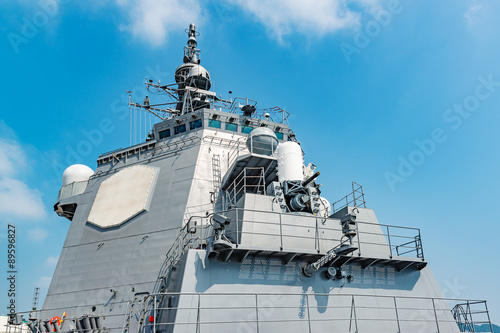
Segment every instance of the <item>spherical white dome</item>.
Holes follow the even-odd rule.
[[[248,149],[253,153],[270,156],[274,153],[278,145],[278,140],[275,133],[270,129],[266,127],[260,127],[253,129],[250,133],[246,143]]]
[[[266,127],[257,127],[250,132],[250,136],[269,136],[275,138],[276,138],[276,135],[270,128]]]
[[[93,170],[87,166],[80,164],[76,164],[69,166],[64,172],[62,177],[62,181],[63,185],[65,185],[78,181],[83,181],[88,180],[91,175],[95,174]]]

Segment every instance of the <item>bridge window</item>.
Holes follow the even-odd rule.
[[[275,132],[276,136],[279,140],[283,140],[283,133],[277,132]]]
[[[159,134],[159,138],[160,140],[166,138],[170,137],[171,136],[171,132],[170,129],[166,129],[168,130],[161,131],[157,134]]]
[[[227,123],[226,122],[225,129],[229,131],[237,132],[237,128],[238,128],[237,124]]]
[[[186,132],[186,124],[184,124],[174,127],[174,134],[176,135],[181,133]]]
[[[250,126],[242,126],[241,131],[243,133],[248,134],[254,129]]]
[[[210,126],[208,127],[219,128],[220,130],[221,126],[221,121],[212,119],[210,119],[208,125]]]
[[[194,129],[202,127],[202,121],[203,120],[200,119],[190,122],[190,130],[194,130]]]

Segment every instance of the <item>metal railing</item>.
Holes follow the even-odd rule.
[[[266,239],[269,247],[273,247],[280,251],[285,251],[295,247],[286,245],[299,243],[304,248],[309,245],[309,249],[318,253],[323,253],[332,248],[334,244],[338,244],[342,235],[342,228],[337,218],[324,218],[316,216],[298,216],[292,213],[273,212],[235,208],[226,211],[226,213],[233,211],[236,220],[231,223],[226,235],[235,242],[236,247],[243,245],[241,241],[244,235],[253,235],[261,238],[261,245]],[[420,229],[415,228],[360,221],[356,222],[357,234],[354,241],[358,248],[357,252],[360,256],[364,253],[377,248],[379,253],[383,252],[389,258],[406,254],[413,253],[416,258],[424,259],[423,249],[421,239]],[[259,220],[240,218],[246,212],[261,213]],[[290,218],[297,219],[292,223],[288,222]],[[244,224],[252,226],[247,228],[242,228]],[[295,222],[302,220],[302,224]]]
[[[274,122],[279,122],[283,124],[288,124],[288,118],[291,114],[280,107],[275,106],[270,108],[260,109],[256,109],[252,116],[254,118],[262,120],[270,120]],[[247,98],[239,97],[235,97],[229,105],[226,103],[215,100],[211,101],[211,108],[220,108],[220,110],[224,109],[231,113],[235,113],[240,112],[242,107],[245,105],[251,105],[256,107],[257,101]]]
[[[187,249],[193,248],[197,249],[204,248],[209,240],[213,237],[213,230],[211,225],[209,222],[209,217],[205,216],[191,216],[177,235],[172,245],[166,254],[166,258],[160,270],[156,284],[155,284],[153,292],[158,292],[167,282],[171,269],[175,266]]]
[[[54,308],[29,311],[17,312],[17,315],[22,316],[23,324],[11,324],[7,323],[3,332],[12,333],[50,333],[54,332],[89,333],[107,333],[111,331],[119,331],[124,333],[128,331],[123,330],[123,326],[116,324],[103,327],[95,327],[95,321],[92,322],[92,327],[85,328],[80,325],[84,318],[98,318],[101,320],[105,319],[109,323],[110,321],[119,322],[128,315],[126,306],[134,301],[122,301],[124,300],[113,303],[116,307],[126,309],[123,311],[107,313],[104,317],[102,313],[94,315],[85,314],[80,317],[73,316],[63,317],[58,324],[58,320],[50,319],[55,312],[59,312],[61,317],[63,312],[73,312],[84,307],[89,307],[94,306],[102,309],[110,303],[90,304],[78,306]]]
[[[235,216],[237,218],[229,224],[235,226],[225,231],[225,236],[232,240],[236,248],[249,245],[242,241],[244,236],[256,236],[261,239],[258,245],[252,245],[258,251],[264,242],[267,248],[275,248],[276,252],[301,250],[311,253],[325,253],[341,241],[342,229],[338,219],[316,217],[318,216],[301,216],[302,220],[310,222],[305,224],[287,223],[285,217],[297,217],[293,214],[234,208],[218,213]],[[415,228],[365,222],[356,222],[357,234],[355,241],[358,248],[357,252],[359,256],[374,247],[384,250],[384,254],[390,259],[401,254],[404,248],[404,254],[414,252],[417,258],[424,259],[421,241],[415,242],[416,238],[420,239],[420,230]],[[205,248],[214,239],[213,228],[210,221],[211,215],[207,216],[191,216],[178,234],[173,244],[168,251],[153,291],[158,292],[167,285],[171,270],[188,248]],[[265,222],[257,220],[247,220],[239,218],[246,212],[265,214],[272,217],[271,221]],[[275,227],[273,233],[269,228],[265,231],[258,231],[261,226]],[[307,229],[314,230],[314,232],[303,233],[295,232]],[[243,229],[243,224],[251,225],[252,227]],[[325,234],[332,234],[336,237],[326,237]],[[379,241],[385,239],[387,243]],[[363,229],[373,229],[368,231]],[[375,237],[378,241],[373,241]]]
[[[339,211],[346,207],[351,206],[357,207],[366,208],[366,203],[365,201],[363,189],[361,185],[353,181],[352,184],[352,192],[351,192],[333,203],[331,211],[333,215],[334,214]]]
[[[229,108],[229,112],[231,113],[235,113],[242,107],[246,105],[250,105],[256,107],[257,103],[257,101],[250,99],[246,97],[245,98],[241,97],[235,97],[232,101],[232,103]]]
[[[247,150],[246,146],[246,142],[247,138],[245,137],[241,137],[234,141],[231,148],[228,153],[227,164],[228,169],[240,155],[242,151]]]
[[[461,332],[485,332],[483,327],[480,328],[480,326],[486,326],[490,331],[488,332],[493,332],[493,328],[491,324],[489,313],[487,306],[486,301],[472,301],[468,300],[465,302],[457,304],[453,307],[452,312],[454,318]]]
[[[199,332],[216,330],[238,332],[256,332],[272,330],[283,331],[286,324],[295,331],[312,332],[334,326],[340,331],[349,332],[383,331],[404,332],[414,331],[431,332],[450,331],[459,325],[455,320],[448,304],[457,302],[478,303],[485,303],[485,301],[475,301],[427,297],[369,295],[361,294],[296,293],[243,293],[166,293],[151,295],[153,306],[149,310],[153,319],[144,325],[143,332],[172,329],[174,325],[188,331]],[[169,301],[159,303],[159,299]],[[164,313],[171,313],[170,317]]]
[[[264,194],[266,189],[264,169],[263,167],[245,167],[235,178],[233,182],[227,188],[225,192],[226,204],[227,207],[234,207],[239,199],[246,193],[253,193]]]
[[[302,216],[301,217],[311,222],[303,225],[292,224],[286,222],[286,215],[296,217],[295,215],[277,212],[269,212],[254,210],[246,210],[239,208],[235,208],[220,213],[237,217],[231,223],[236,227],[231,230],[227,230],[225,235],[234,241],[236,247],[247,245],[242,240],[242,236],[255,235],[263,239],[270,239],[270,246],[277,246],[276,251],[286,251],[291,249],[286,247],[288,238],[296,240],[301,244],[314,244],[309,250],[313,253],[320,253],[329,250],[330,244],[340,243],[341,227],[338,219]],[[386,253],[391,259],[394,252],[398,255],[402,249],[408,249],[404,253],[414,250],[418,258],[424,259],[420,241],[416,247],[415,238],[420,238],[420,229],[365,222],[357,222],[358,234],[356,242],[358,247],[359,255],[367,248],[373,246],[381,246],[386,249]],[[160,292],[169,284],[170,273],[187,249],[192,248],[205,248],[213,238],[213,230],[210,220],[211,216],[192,216],[180,231],[174,243],[167,253],[165,262],[153,291],[153,297],[160,295],[164,298],[166,294]],[[245,211],[255,213],[270,214],[277,220],[273,222],[251,221],[239,218]],[[301,236],[290,231],[290,227],[301,229],[312,227],[315,231],[306,236]],[[259,232],[259,226],[267,225],[275,225],[276,232]],[[387,238],[388,243],[370,241],[369,237]],[[242,231],[239,226],[245,223],[254,225],[249,230]],[[373,231],[358,231],[367,227],[379,227],[380,232]],[[336,239],[322,236],[330,231],[339,235]],[[192,322],[175,321],[175,325],[192,325]],[[153,317],[160,311],[166,309],[157,308],[151,309]],[[205,324],[199,320],[195,323],[200,327]],[[163,325],[156,322],[156,316],[153,325]],[[407,233],[418,233],[409,237]],[[201,310],[198,302],[198,316]],[[355,306],[352,310],[355,316],[356,311]],[[356,327],[358,318],[354,317]],[[153,304],[158,304],[156,297]],[[176,307],[169,306],[170,311]],[[200,297],[207,294],[196,294]],[[328,222],[332,222],[332,226],[328,226]],[[274,242],[278,236],[279,242]],[[358,312],[364,307],[358,307]],[[209,324],[222,323],[219,321]],[[413,239],[408,243],[407,239]],[[350,324],[353,325],[352,318]]]
[[[322,328],[335,326],[340,332],[373,332],[378,327],[387,332],[434,332],[449,331],[458,328],[462,332],[476,332],[479,323],[485,323],[493,333],[486,302],[482,300],[453,299],[434,297],[393,296],[360,294],[337,294],[308,292],[296,293],[255,293],[251,292],[203,293],[170,293],[166,292],[147,295],[140,299],[140,307],[135,311],[130,311],[135,300],[116,302],[117,307],[124,310],[99,315],[103,320],[101,329],[83,328],[76,328],[76,322],[82,318],[66,318],[59,329],[60,332],[85,333],[98,332],[142,333],[172,330],[174,325],[184,330],[201,333],[214,330],[232,332],[258,332],[273,329],[278,332],[286,325],[294,326],[294,331],[311,332],[323,331]],[[482,312],[489,316],[486,320],[467,326],[462,326],[463,321],[455,318],[455,310],[459,306],[470,313]],[[45,318],[47,314],[61,309],[45,309],[18,313],[33,318]],[[7,324],[6,332],[26,333],[26,324],[18,325]],[[35,326],[38,321],[30,320]],[[128,321],[128,325],[118,323]],[[106,304],[97,304],[101,308]]]
[[[109,155],[112,155],[119,152],[125,151],[129,152],[129,154],[135,150],[140,150],[140,149],[148,146],[154,143],[153,141],[145,141],[147,142],[142,142],[129,146],[130,147],[120,148],[114,149],[110,151],[103,153],[99,155],[98,159],[100,159]]]
[[[397,246],[395,246],[396,254],[397,256],[401,256],[415,251],[416,257],[421,258],[423,258],[423,251],[420,233],[418,234],[420,235],[414,236],[414,239],[410,241]]]
[[[253,247],[258,250],[258,246],[279,251],[293,251],[302,250],[306,253],[325,253],[340,242],[342,235],[342,227],[337,218],[326,218],[315,216],[298,216],[292,213],[274,212],[236,208],[232,208],[218,213],[235,217],[226,229],[225,235],[233,241],[235,248],[248,245],[245,240],[245,236],[259,237],[258,242],[253,238]],[[358,248],[357,252],[359,256],[370,257],[372,251],[389,259],[404,255],[413,254],[414,258],[424,259],[424,254],[421,239],[420,229],[416,228],[358,221],[356,225],[357,233],[354,242]],[[213,238],[213,232],[209,216],[191,217],[186,225],[182,228],[166,257],[170,262],[167,266],[174,264],[187,247],[195,247],[202,243],[207,245]],[[258,218],[245,219],[245,212],[250,213],[254,216],[260,214]],[[293,224],[289,221],[294,218]]]

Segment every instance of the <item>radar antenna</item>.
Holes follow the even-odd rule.
[[[158,118],[162,121],[180,113],[179,111],[171,108],[161,108],[158,106],[163,106],[171,104],[175,104],[178,102],[168,103],[151,104],[148,94],[144,99],[142,104],[133,101],[131,94],[131,91],[127,91],[129,97],[128,106],[134,109],[139,109],[143,110],[152,114]],[[149,91],[148,81],[146,85]],[[151,82],[151,86],[154,86]]]
[[[190,28],[185,31],[188,35],[188,39],[187,44],[184,48],[184,57],[183,62],[186,63],[200,64],[200,50],[196,48],[197,44],[196,36],[199,36],[199,33],[196,32],[195,24],[191,23],[189,27]]]

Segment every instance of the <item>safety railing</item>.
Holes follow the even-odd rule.
[[[257,103],[257,101],[250,99],[246,97],[235,97],[232,101],[232,103],[229,108],[229,112],[231,113],[235,113],[240,110],[243,106],[248,105],[252,105],[250,106],[256,107]]]
[[[245,137],[243,138],[239,138],[235,141],[233,143],[231,148],[228,153],[227,164],[228,169],[240,155],[243,151],[247,150],[246,146],[246,142],[247,138]]]
[[[420,235],[414,236],[414,239],[400,245],[396,246],[395,245],[396,255],[398,256],[402,256],[409,253],[415,252],[416,257],[421,258],[423,258],[423,251],[420,233],[418,234]]]
[[[103,153],[99,155],[98,160],[104,157],[118,153],[125,152],[125,151],[130,155],[134,153],[150,147],[147,147],[155,143],[151,141],[146,141],[148,142],[141,142],[126,148],[119,148]]]
[[[213,236],[213,230],[209,221],[209,217],[205,216],[191,216],[187,221],[184,226],[179,232],[170,249],[167,251],[166,258],[160,270],[157,283],[155,285],[154,292],[158,292],[162,286],[160,285],[166,282],[165,280],[168,276],[170,271],[177,263],[186,250],[190,248],[200,249],[205,247],[208,241]]]
[[[460,324],[455,321],[449,304],[458,302],[477,303],[485,303],[485,301],[472,301],[460,299],[452,299],[425,297],[369,295],[359,294],[297,293],[169,293],[150,295],[155,300],[149,303],[155,305],[150,309],[151,319],[144,325],[144,331],[169,331],[175,326],[190,332],[211,332],[215,331],[236,332],[286,331],[290,329],[294,331],[311,332],[324,331],[333,327],[342,332],[442,332],[455,331]],[[159,302],[160,298],[167,301]]]
[[[7,325],[3,328],[2,332],[13,333],[64,333],[68,332],[75,333],[91,333],[128,332],[122,327],[121,323],[126,316],[131,314],[126,311],[127,310],[111,312],[104,316],[102,312],[98,314],[83,314],[79,316],[63,316],[62,313],[74,313],[78,311],[86,311],[82,308],[94,307],[103,308],[110,305],[109,301],[108,303],[90,304],[81,306],[65,307],[18,312],[14,314],[22,320],[17,322],[8,321]],[[128,309],[127,305],[135,301],[125,301],[121,300],[111,304],[118,308]],[[60,317],[54,317],[54,313],[59,313]],[[149,295],[144,298],[148,299]]]
[[[299,216],[290,213],[274,212],[237,208],[233,208],[219,213],[234,217],[225,232],[226,236],[233,241],[236,248],[249,245],[250,242],[258,251],[258,247],[273,248],[277,251],[296,251],[301,248],[306,252],[325,253],[340,242],[343,234],[339,219],[313,216]],[[390,258],[403,256],[424,259],[424,253],[421,238],[420,229],[416,228],[376,223],[357,221],[356,226],[357,234],[354,240],[358,255],[368,257],[375,252],[379,256]],[[179,233],[167,256],[173,256],[173,264],[187,247],[197,245],[200,241],[207,245],[213,236],[210,221],[210,216],[206,217],[196,217],[196,228],[193,228],[194,223],[192,219]],[[255,218],[245,218],[246,213],[251,213]],[[252,241],[247,241],[248,237],[252,237]]]
[[[225,197],[228,206],[234,207],[241,196],[247,193],[255,193],[264,194],[266,187],[263,167],[246,167],[236,176],[234,180],[227,188],[225,192],[226,193]]]
[[[17,324],[8,324],[3,327],[0,327],[1,331],[1,332],[10,333],[31,333],[29,328],[27,324],[23,323]]]
[[[291,114],[278,106],[268,108],[262,109],[256,109],[253,113],[251,117],[263,120],[270,120],[274,122],[279,122],[283,124],[288,124],[288,118]],[[231,104],[225,103],[214,99],[211,103],[211,109],[220,109],[222,112],[222,109],[226,110],[231,113],[241,112],[241,108],[247,105],[251,105],[256,107],[257,101],[247,98],[239,97],[235,97],[231,102]]]
[[[352,184],[352,192],[351,192],[333,203],[331,211],[333,215],[334,214],[339,211],[346,207],[351,206],[357,207],[366,208],[366,203],[365,201],[363,189],[361,185],[353,181]]]
[[[468,300],[457,304],[453,307],[452,312],[454,318],[461,332],[493,332],[493,328],[491,324],[489,313],[486,301],[472,301]]]
[[[296,251],[301,249],[310,253],[324,253],[340,243],[343,234],[340,220],[336,218],[325,218],[312,215],[298,215],[291,213],[274,212],[237,208],[233,208],[217,213],[229,216],[233,219],[225,231],[225,235],[233,241],[235,248],[251,246],[257,250],[261,247],[278,251]],[[424,259],[424,254],[421,238],[420,229],[416,228],[359,221],[355,223],[357,234],[354,239],[354,245],[358,248],[356,252],[358,256],[370,257],[374,252],[377,257],[385,257],[389,259],[403,256]],[[173,265],[188,247],[198,247],[201,243],[208,244],[213,237],[213,231],[210,221],[210,215],[201,217],[191,217],[186,225],[179,233],[167,256],[172,258],[167,266]],[[249,214],[253,218],[246,218]]]
[[[270,249],[274,245],[277,251],[295,251],[301,247],[308,246],[312,253],[324,253],[341,241],[341,227],[338,219],[302,216],[300,221],[308,221],[304,223],[290,223],[290,218],[298,218],[292,214],[235,208],[219,213],[234,217],[230,224],[233,228],[227,229],[225,235],[234,242],[236,248],[247,245],[243,237],[255,236],[260,238],[260,242],[253,239],[250,243],[258,250],[260,245]],[[357,234],[356,241],[358,249],[360,255],[366,251],[373,250],[374,246],[385,250],[385,255],[392,258],[393,254],[399,255],[405,249],[404,254],[413,250],[418,258],[423,258],[423,252],[420,241],[418,244],[406,241],[408,239],[420,238],[420,229],[365,222],[357,222]],[[154,294],[162,290],[161,283],[168,284],[167,280],[171,269],[175,266],[187,249],[192,248],[201,249],[208,245],[213,238],[213,229],[210,222],[211,216],[190,217],[188,221],[180,231],[174,243],[167,253],[166,260],[159,275],[157,283],[154,289]],[[245,213],[261,214],[258,219],[252,220],[244,219]],[[309,229],[309,232],[297,232],[305,229]],[[274,233],[269,227],[274,226]],[[332,238],[324,235],[335,235]],[[242,231],[244,223],[247,227]],[[387,243],[381,241],[386,239]]]
[[[342,332],[446,332],[459,330],[460,332],[493,332],[485,300],[451,299],[434,297],[391,296],[360,294],[337,294],[308,292],[298,293],[270,293],[234,292],[218,293],[208,292],[206,293],[156,293],[140,297],[140,306],[135,310],[131,311],[133,300],[116,302],[117,307],[123,310],[93,316],[101,318],[98,325],[83,320],[87,316],[66,318],[56,331],[62,332],[85,333],[104,333],[108,332],[125,333],[142,333],[172,330],[174,326],[190,332],[258,332],[274,330],[281,333],[288,324],[294,331],[307,332],[321,332],[333,327]],[[43,319],[61,308],[17,313],[24,316],[25,322],[17,325],[10,324],[6,325],[6,332],[17,333],[50,333],[45,326],[51,320]],[[463,327],[463,320],[455,318],[455,310],[459,306],[470,313],[484,313],[487,318]],[[105,304],[97,304],[98,308],[102,308]],[[65,311],[73,311],[66,307]],[[478,330],[482,322],[482,330]],[[484,327],[491,330],[485,331]]]
[[[222,213],[233,212],[234,219],[226,230],[226,236],[233,240],[236,246],[245,245],[245,237],[252,236],[251,244],[259,244],[265,247],[274,247],[278,251],[283,251],[300,248],[307,248],[318,253],[324,253],[339,243],[343,234],[339,219],[333,218],[325,218],[314,216],[298,215],[291,213],[274,212],[234,208]],[[358,221],[356,224],[357,234],[354,240],[359,255],[369,256],[372,252],[392,258],[398,256],[414,257],[424,259],[424,254],[421,239],[420,229],[400,226]],[[252,214],[252,219],[245,218],[247,212]]]

